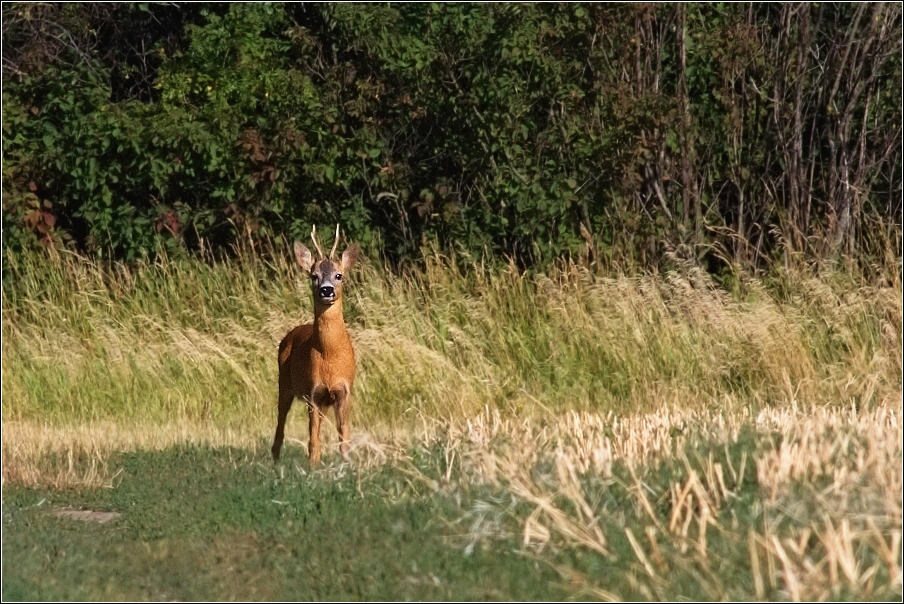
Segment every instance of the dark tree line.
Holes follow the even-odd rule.
[[[513,257],[523,264],[541,263],[565,254],[656,263],[671,254],[717,269],[726,263],[759,268],[779,258],[873,257],[899,248],[901,219],[902,31],[901,4],[319,4],[3,3],[3,246],[64,245],[126,260],[164,245],[173,249],[224,248],[239,238],[304,237],[312,224],[342,224],[348,236],[397,260],[415,258],[425,241]]]

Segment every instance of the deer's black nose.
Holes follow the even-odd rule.
[[[328,298],[334,296],[334,287],[332,286],[325,285],[319,288],[320,297],[324,298]]]

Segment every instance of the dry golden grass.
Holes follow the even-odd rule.
[[[472,416],[487,408],[525,417],[568,410],[611,411],[613,419],[645,411],[676,409],[688,414],[709,407],[754,409],[790,399],[809,406],[853,399],[865,406],[900,393],[902,304],[899,285],[870,285],[835,274],[783,276],[791,284],[770,289],[752,278],[742,283],[743,295],[729,295],[697,268],[660,276],[599,276],[573,264],[540,276],[522,274],[513,267],[460,269],[453,260],[431,255],[422,269],[396,275],[363,261],[350,278],[346,313],[359,360],[353,427],[407,432],[412,425]],[[154,263],[107,267],[73,256],[6,258],[11,287],[3,290],[3,421],[61,428],[107,422],[129,433],[134,424],[156,433],[156,426],[189,425],[198,435],[225,429],[249,432],[244,439],[268,438],[275,412],[276,344],[290,327],[311,318],[311,302],[303,279],[280,247],[268,261],[249,253],[226,265],[161,259]],[[290,434],[304,434],[304,422],[291,422]]]
[[[441,447],[448,462],[445,479],[437,488],[453,489],[484,483],[502,486],[512,499],[479,501],[459,523],[468,528],[462,536],[467,549],[488,540],[512,537],[513,523],[501,519],[515,517],[525,548],[541,551],[550,546],[588,549],[610,557],[611,530],[622,530],[636,558],[639,570],[634,587],[651,599],[667,598],[669,577],[691,568],[699,587],[713,599],[735,599],[738,592],[718,578],[722,561],[709,547],[723,539],[748,551],[756,598],[804,600],[891,597],[902,588],[902,491],[904,487],[902,405],[900,396],[869,409],[850,407],[802,407],[792,404],[766,408],[754,415],[745,410],[666,411],[619,418],[571,411],[548,423],[503,418],[492,411],[444,430],[432,445]],[[606,520],[615,513],[602,508],[596,490],[621,485],[643,528],[642,533]],[[695,459],[694,442],[705,442],[710,450],[722,447],[727,451],[746,427],[764,436],[760,445],[715,462],[712,453]],[[733,518],[728,524],[722,510],[755,485],[759,523],[753,527]],[[649,482],[659,465],[669,462],[685,469],[665,486]],[[586,577],[579,581],[587,594],[611,600],[616,597]],[[573,570],[567,572],[570,581],[578,580]],[[744,468],[755,468],[755,481]],[[527,505],[516,512],[514,501]],[[621,463],[621,477],[612,469]]]
[[[171,446],[187,444],[252,448],[260,444],[253,430],[218,427],[209,423],[174,422],[168,424],[136,423],[104,421],[63,426],[27,421],[5,421],[3,425],[3,484],[31,487],[48,487],[56,489],[107,487],[115,483],[116,470],[110,467],[110,457],[119,452],[145,450],[161,450]]]

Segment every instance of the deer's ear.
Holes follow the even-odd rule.
[[[347,271],[355,264],[360,250],[359,246],[356,242],[344,251],[341,261],[343,270]]]
[[[313,264],[313,257],[309,249],[298,241],[294,242],[294,252],[296,261],[306,272],[310,270]]]

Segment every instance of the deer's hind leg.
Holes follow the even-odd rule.
[[[274,462],[279,460],[284,437],[284,433],[285,425],[288,413],[293,403],[294,395],[290,388],[284,385],[280,380],[278,403],[278,420],[273,444],[271,448],[271,452]]]

